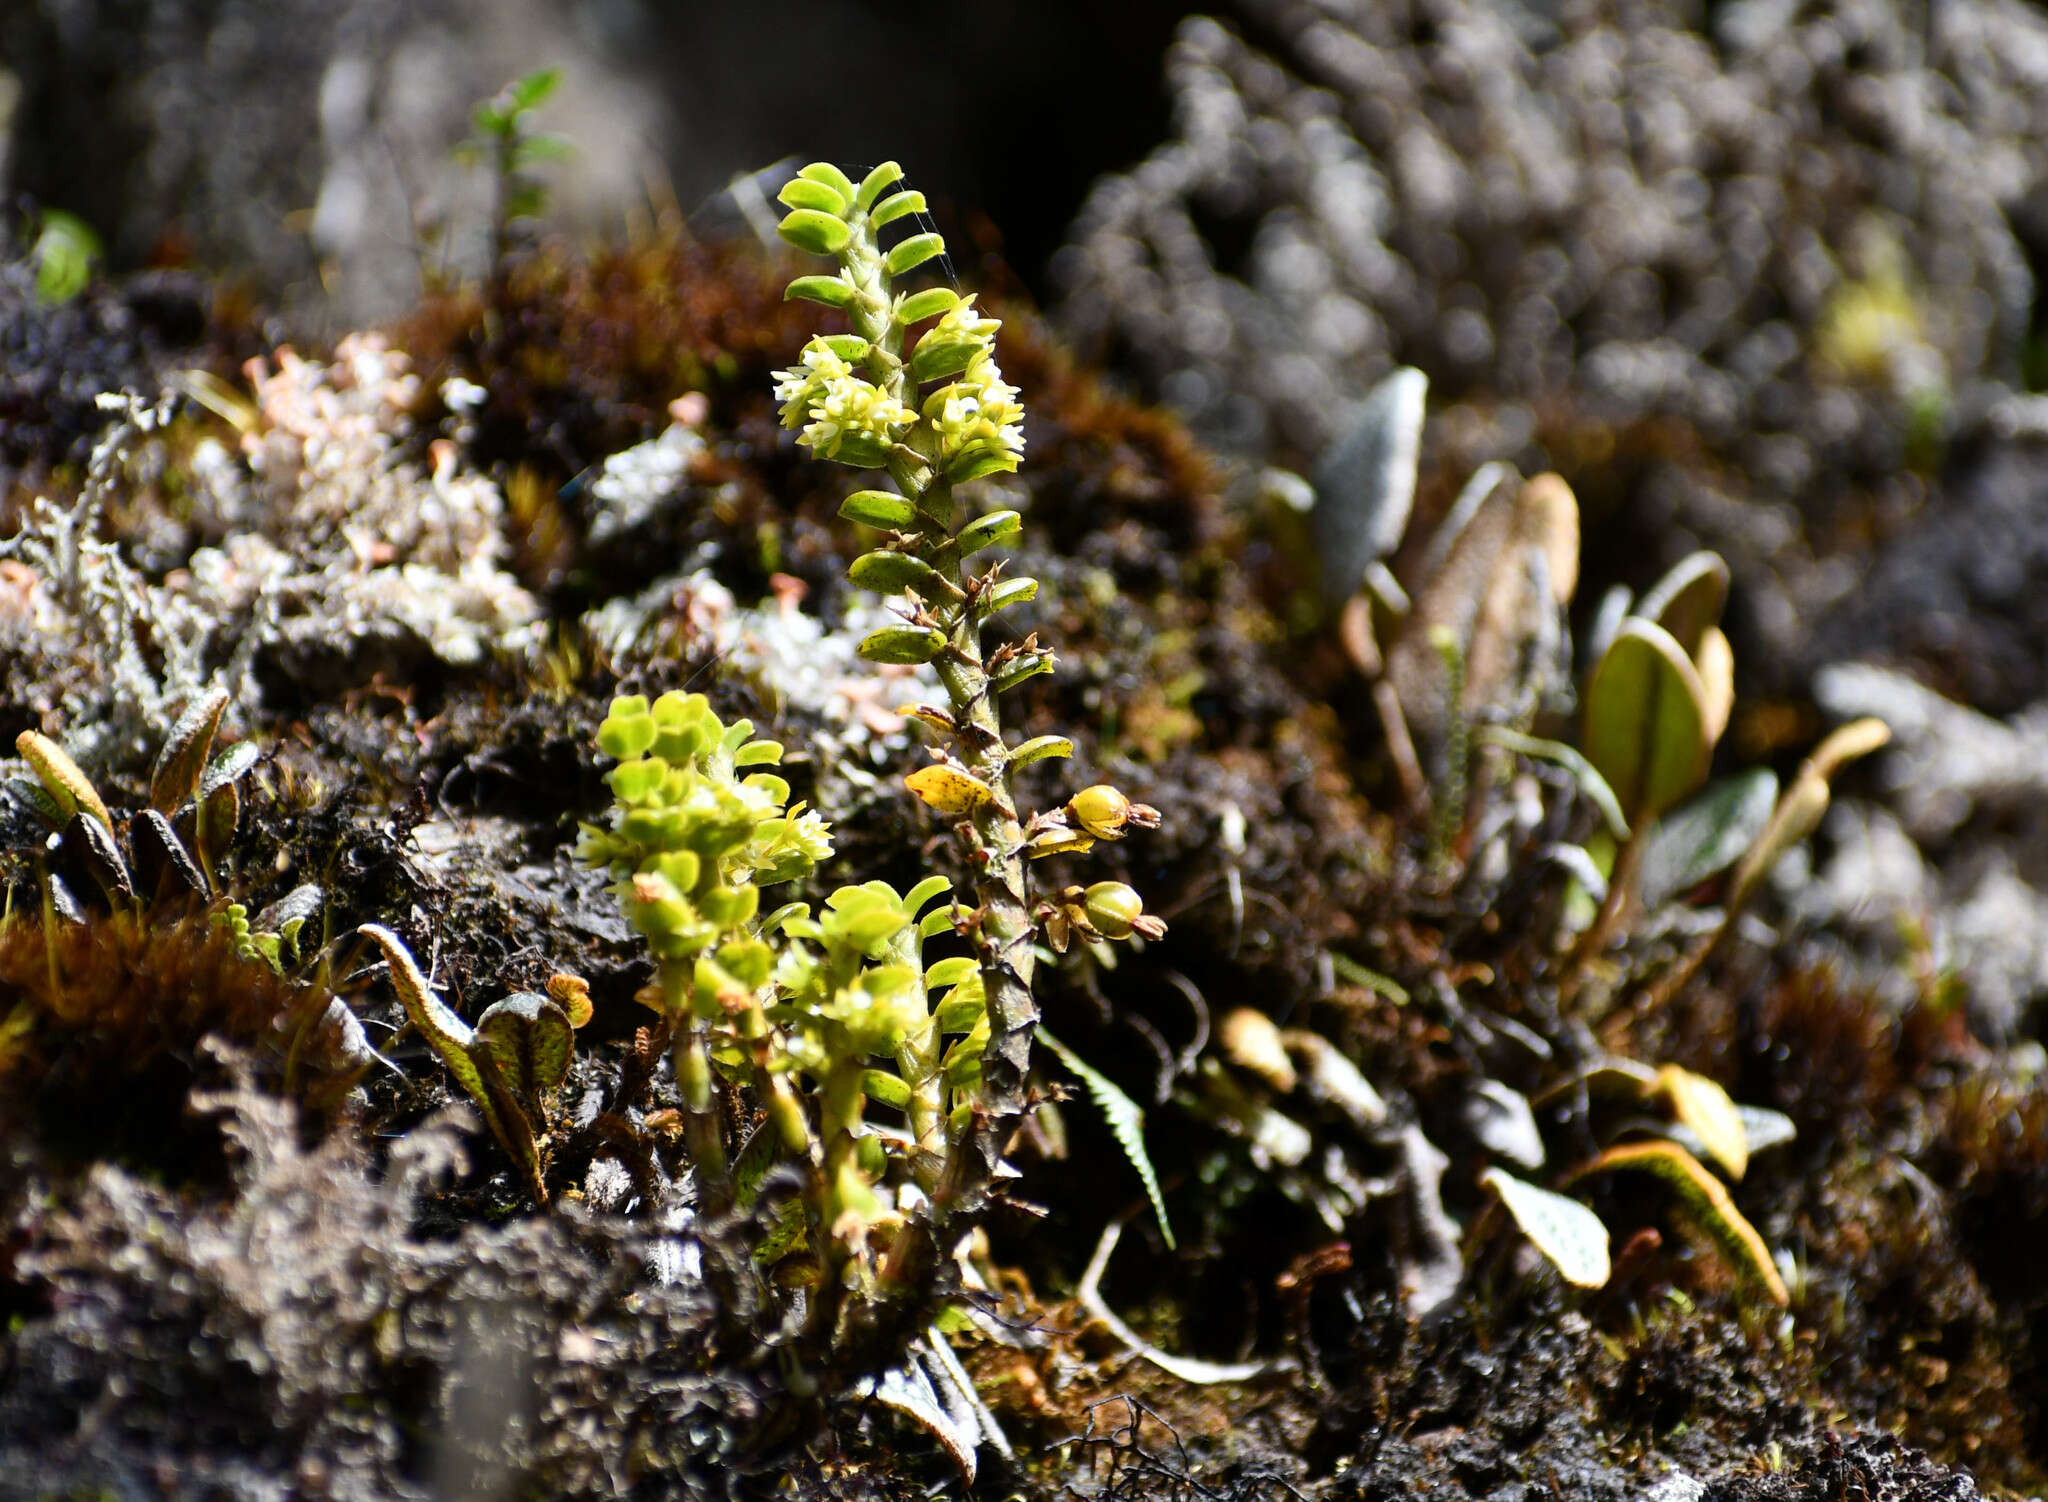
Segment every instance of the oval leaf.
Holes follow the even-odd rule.
[[[1585,754],[1615,792],[1632,825],[1640,829],[1696,788],[1705,772],[1711,748],[1706,732],[1707,695],[1691,660],[1668,633],[1652,623],[1634,618],[1624,621],[1596,669],[1587,689],[1582,741]]]
[[[1583,1288],[1601,1288],[1607,1283],[1611,1270],[1608,1232],[1597,1216],[1580,1202],[1528,1183],[1493,1167],[1482,1176],[1482,1185],[1492,1188],[1523,1233],[1568,1282]]]
[[[927,205],[923,193],[913,190],[906,190],[894,194],[881,201],[870,213],[871,223],[877,230],[906,216],[925,213]]]
[[[965,557],[987,547],[1009,542],[1021,533],[1021,518],[1018,512],[1011,510],[1000,510],[979,518],[961,529],[958,539],[961,556]]]
[[[962,769],[942,764],[935,764],[908,775],[904,784],[921,800],[944,817],[967,817],[992,801],[994,794],[989,785]]]
[[[203,802],[220,789],[238,781],[252,769],[260,757],[260,749],[252,739],[232,745],[214,758],[200,778],[196,790],[196,797]]]
[[[991,613],[1011,606],[1030,602],[1036,598],[1039,586],[1035,578],[1022,577],[1003,580],[983,595],[984,609]]]
[[[781,237],[795,248],[815,254],[832,255],[843,249],[851,239],[851,229],[836,215],[812,209],[797,209],[785,216],[777,227]]]
[[[864,637],[857,648],[863,660],[880,664],[915,665],[931,661],[946,645],[945,633],[936,629],[908,626],[883,627]]]
[[[853,204],[856,209],[864,212],[872,208],[877,199],[886,191],[901,180],[903,174],[900,165],[892,160],[879,165],[866,174],[853,196]]]
[[[858,194],[855,186],[842,170],[835,165],[827,162],[813,162],[800,169],[797,177],[819,183],[831,188],[843,201],[851,203]]]
[[[785,184],[777,194],[778,200],[788,209],[816,211],[838,217],[843,215],[849,201],[830,185],[809,178],[797,177]]]
[[[945,253],[944,239],[937,232],[926,232],[905,238],[888,252],[884,261],[884,268],[890,277],[898,277]],[[921,195],[902,194],[891,204],[903,198],[919,197],[921,206]]]
[[[1717,1082],[1676,1065],[1664,1065],[1659,1071],[1659,1085],[1678,1120],[1693,1131],[1711,1158],[1722,1165],[1733,1179],[1740,1180],[1746,1171],[1749,1151],[1745,1126],[1734,1102]]]
[[[887,551],[877,551],[865,554],[855,560],[848,570],[848,576],[854,584],[883,594],[893,594],[908,588],[922,595],[941,594],[950,587],[932,566],[909,554]]]
[[[840,504],[839,515],[843,518],[878,529],[905,530],[914,525],[916,518],[915,507],[905,498],[890,492],[874,490],[864,490],[851,494]]]
[[[553,1093],[566,1077],[574,1047],[574,1028],[566,1012],[547,997],[534,993],[517,993],[489,1007],[477,1024],[471,1048],[481,1047],[489,1053],[505,1081],[534,1101]]]
[[[1652,910],[1727,869],[1752,847],[1769,822],[1778,797],[1778,778],[1768,768],[1757,768],[1713,784],[1691,800],[1666,814],[1647,836],[1639,881],[1643,907]]]
[[[934,287],[903,298],[894,315],[894,323],[905,328],[923,320],[946,313],[959,303],[959,296],[948,287]]]
[[[840,277],[828,275],[810,275],[796,278],[789,283],[785,291],[785,300],[807,300],[836,309],[845,309],[853,303],[856,295],[854,289]]]
[[[1037,761],[1050,758],[1072,758],[1075,749],[1074,744],[1068,737],[1054,735],[1043,735],[1023,742],[1009,753],[1008,764],[1013,768],[1029,765]]]

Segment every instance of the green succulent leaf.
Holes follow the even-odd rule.
[[[1010,451],[973,447],[947,468],[948,479],[958,486],[993,474],[1016,471],[1019,464],[1018,456]]]
[[[848,570],[848,576],[855,585],[883,594],[892,594],[908,589],[929,600],[945,600],[957,597],[960,591],[927,562],[911,554],[882,550],[865,554],[855,560]]]
[[[935,232],[927,232],[907,237],[890,250],[884,258],[884,269],[891,278],[902,276],[931,260],[944,254],[945,248],[943,237]],[[922,207],[922,195],[902,194],[893,203],[904,198],[917,197]]]
[[[1008,756],[1008,765],[1013,768],[1023,767],[1044,759],[1055,758],[1063,759],[1072,757],[1075,749],[1073,741],[1067,737],[1055,735],[1043,735],[1025,741],[1011,751]]]
[[[848,206],[848,200],[829,184],[798,176],[785,184],[777,195],[779,201],[790,210],[814,211],[842,218]]]
[[[927,208],[925,197],[922,193],[914,190],[904,190],[884,199],[871,210],[870,219],[875,229],[880,229],[906,216],[925,213]]]
[[[991,686],[996,693],[1006,692],[1035,676],[1052,671],[1055,662],[1051,653],[1039,652],[1022,656],[988,678]]]
[[[1031,602],[1038,595],[1039,583],[1035,578],[1020,577],[1002,580],[982,596],[985,611],[992,613],[1013,606]]]
[[[1110,1126],[1114,1136],[1142,1182],[1169,1250],[1176,1247],[1156,1173],[1145,1149],[1143,1137],[1144,1111],[1124,1092],[1041,1026],[1036,1035],[1084,1085]]]
[[[841,517],[866,526],[890,530],[907,530],[915,525],[917,512],[911,502],[899,495],[887,491],[863,490],[849,495],[841,504],[839,511]]]
[[[898,1110],[907,1110],[911,1104],[912,1090],[899,1076],[884,1070],[870,1068],[862,1074],[863,1088],[870,1101]]]
[[[894,161],[887,161],[872,169],[859,184],[852,201],[855,209],[864,212],[872,208],[883,193],[901,180],[903,174],[900,165]]]
[[[792,279],[785,291],[785,300],[806,300],[836,309],[845,309],[852,305],[857,295],[854,289],[840,277],[832,275],[808,275]]]
[[[959,303],[960,297],[948,287],[933,287],[904,298],[894,314],[894,322],[900,327],[907,328],[921,321],[946,313]]]
[[[837,215],[813,209],[796,209],[785,216],[778,226],[778,232],[785,241],[797,249],[820,255],[833,255],[844,249],[851,239],[851,229]]]
[[[1007,543],[1015,539],[1021,532],[1021,518],[1018,512],[1011,510],[999,510],[981,517],[963,527],[958,535],[959,552],[963,558],[988,547]]]
[[[858,363],[866,359],[871,347],[869,341],[855,333],[823,336],[822,341],[834,354],[851,363]]]
[[[932,661],[944,648],[947,640],[943,631],[906,625],[880,628],[864,637],[857,648],[863,660],[880,664],[915,665]]]
[[[798,177],[810,181],[822,184],[832,189],[844,201],[850,203],[854,201],[857,190],[845,173],[835,165],[824,162],[814,162],[799,170]]]

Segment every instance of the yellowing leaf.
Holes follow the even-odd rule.
[[[904,783],[919,799],[943,816],[957,818],[971,816],[994,798],[993,790],[984,782],[961,769],[943,764],[935,764],[908,775]]]
[[[1594,1173],[1620,1169],[1649,1170],[1673,1186],[1731,1264],[1762,1288],[1773,1303],[1781,1307],[1789,1304],[1789,1293],[1760,1234],[1735,1205],[1724,1184],[1683,1148],[1669,1141],[1631,1142],[1609,1148],[1570,1174],[1570,1183]]]
[[[1733,1179],[1740,1180],[1746,1171],[1748,1155],[1747,1134],[1737,1107],[1722,1087],[1714,1081],[1676,1065],[1664,1065],[1659,1071],[1659,1087],[1670,1103],[1675,1116],[1696,1134],[1710,1157],[1721,1164]]]

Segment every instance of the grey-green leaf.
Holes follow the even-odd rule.
[[[1528,1183],[1494,1167],[1481,1176],[1481,1183],[1494,1189],[1512,1218],[1531,1242],[1569,1283],[1586,1288],[1604,1287],[1611,1273],[1608,1232],[1597,1216],[1580,1202]]]
[[[1769,822],[1779,797],[1778,777],[1767,768],[1756,768],[1715,783],[1690,800],[1664,815],[1647,838],[1639,880],[1643,908],[1650,911],[1732,866],[1756,842]]]
[[[1348,425],[1318,461],[1312,480],[1315,496],[1312,525],[1322,566],[1325,598],[1333,607],[1358,589],[1367,565],[1392,553],[1407,527],[1415,490],[1427,378],[1420,370],[1402,367],[1382,379],[1362,401]]]

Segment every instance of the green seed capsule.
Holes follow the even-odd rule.
[[[1128,938],[1143,915],[1143,903],[1138,893],[1126,884],[1118,882],[1099,882],[1089,887],[1084,894],[1084,909],[1091,925],[1106,939],[1119,940]]]

